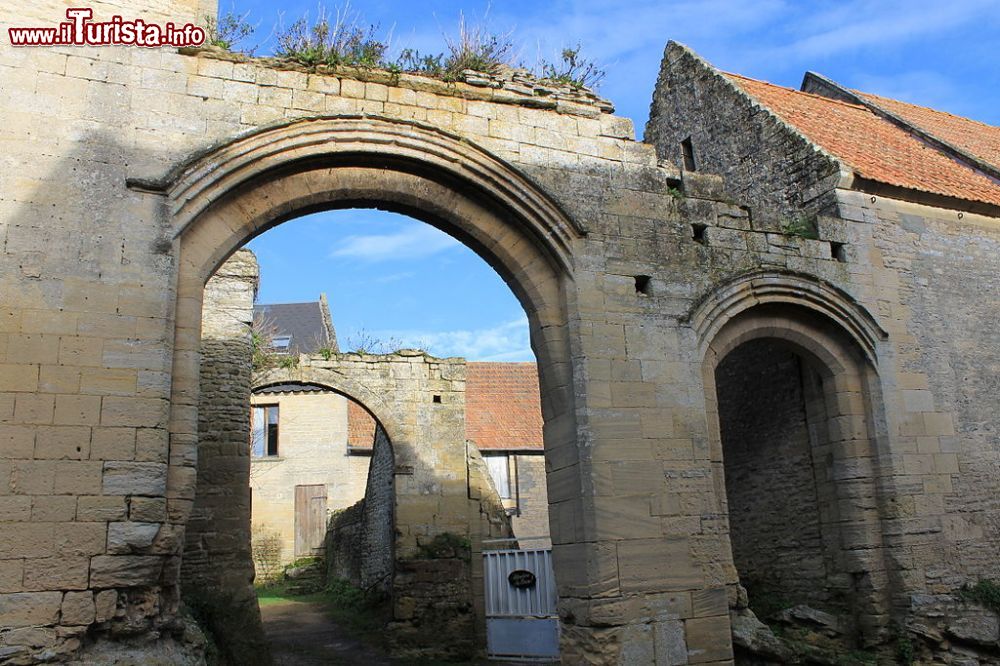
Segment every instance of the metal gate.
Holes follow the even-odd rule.
[[[488,657],[492,659],[551,661],[559,659],[559,622],[556,607],[557,595],[551,560],[551,548],[484,551],[484,568]]]

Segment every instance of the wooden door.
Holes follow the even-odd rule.
[[[327,504],[326,485],[321,483],[316,485],[296,485],[295,490],[295,558],[307,557],[321,554],[326,530]]]

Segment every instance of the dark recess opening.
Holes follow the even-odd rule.
[[[650,276],[644,275],[638,275],[634,277],[635,283],[635,289],[637,294],[646,295],[650,294],[651,279]]]
[[[692,142],[690,136],[681,142],[684,169],[688,171],[696,171],[696,167]]]
[[[706,242],[706,233],[707,225],[703,224],[691,224],[692,234],[692,239],[696,242],[703,244]]]
[[[830,241],[831,256],[837,261],[845,264],[847,260],[846,251],[846,245],[843,243]]]

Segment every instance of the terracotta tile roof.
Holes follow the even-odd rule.
[[[375,433],[376,423],[370,413],[350,398],[347,402],[348,406],[348,447],[356,449],[369,449],[373,448]]]
[[[933,136],[946,142],[995,167],[1000,168],[1000,127],[990,125],[937,110],[854,90],[855,94],[869,101]]]
[[[471,362],[467,364],[466,405],[466,438],[474,442],[480,450],[543,449],[541,406],[537,366],[532,363]]]
[[[772,112],[797,129],[808,139],[836,158],[859,176],[880,183],[967,200],[1000,205],[1000,186],[991,179],[956,161],[860,105],[848,103],[728,73],[728,78]]]

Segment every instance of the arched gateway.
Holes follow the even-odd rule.
[[[739,454],[774,431],[803,464],[789,474],[805,506],[813,507],[806,554],[786,569],[814,576],[821,591],[792,590],[849,618],[857,642],[892,650],[890,627],[938,613],[919,604],[974,577],[995,577],[996,496],[995,401],[997,233],[993,208],[952,210],[953,201],[910,197],[900,187],[861,192],[866,182],[717,75],[671,78],[671,68],[707,68],[681,46],[668,49],[646,144],[602,99],[497,80],[489,86],[373,71],[318,71],[268,59],[239,60],[210,50],[58,47],[0,50],[8,93],[0,97],[11,167],[0,180],[3,256],[0,266],[0,540],[0,661],[49,661],[121,647],[168,654],[182,642],[177,617],[180,573],[214,548],[247,549],[237,524],[213,524],[198,505],[199,465],[237,441],[218,427],[209,446],[199,439],[199,362],[205,281],[248,239],[297,215],[330,208],[378,207],[411,215],[448,232],[491,263],[527,312],[540,371],[548,499],[564,662],[602,664],[728,664],[734,659],[732,623],[746,619],[739,579],[759,570],[761,535],[774,526],[742,511],[761,498],[737,494],[780,469]],[[213,2],[167,0],[143,18],[193,22]],[[782,397],[784,422],[768,421],[752,400],[764,383]],[[763,204],[748,211],[730,199],[809,203],[807,223]],[[185,527],[200,519],[205,530],[202,551],[184,550]],[[693,171],[716,148],[730,179]],[[685,129],[691,99],[707,104],[697,117],[712,130]],[[744,151],[743,137],[766,143],[780,135],[780,148]],[[35,25],[46,10],[36,8],[13,24]],[[791,163],[780,157],[789,145],[804,157]],[[108,0],[127,16],[135,4]]]

